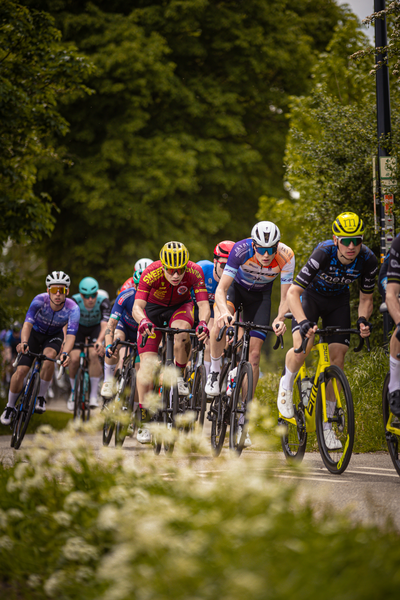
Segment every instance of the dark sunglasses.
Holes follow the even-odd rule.
[[[276,253],[277,251],[277,244],[271,247],[263,247],[254,245],[256,252],[262,255],[264,255],[267,253],[268,255],[272,255]]]
[[[97,296],[97,292],[90,294],[82,294],[82,296],[86,299],[96,298]]]
[[[225,267],[227,263],[226,262],[222,262],[218,260],[216,262],[219,264],[221,269],[223,270]]]
[[[179,275],[183,274],[186,270],[186,265],[185,267],[177,268],[168,268],[164,267],[165,272],[172,276],[176,273]]]
[[[55,294],[58,292],[61,294],[66,294],[67,288],[63,286],[51,286],[49,289],[50,293]]]
[[[349,247],[352,242],[355,246],[362,244],[363,238],[361,237],[347,237],[343,238],[338,238],[339,240],[344,246]]]

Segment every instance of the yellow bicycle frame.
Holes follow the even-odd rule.
[[[328,343],[322,342],[313,346],[312,351],[318,351],[319,355],[316,373],[315,374],[312,388],[310,394],[309,402],[305,408],[306,431],[309,433],[316,431],[315,414],[315,410],[318,391],[318,387],[320,386],[322,398],[322,405],[324,422],[328,421],[326,409],[326,389],[324,373],[325,369],[331,365],[330,360]],[[337,407],[341,407],[340,395],[337,386],[336,378],[332,381]],[[304,363],[298,373],[295,379],[294,385],[296,385],[299,378],[301,380],[307,376],[307,371]],[[296,426],[296,421],[295,417],[288,419],[281,416],[284,420],[289,422]]]

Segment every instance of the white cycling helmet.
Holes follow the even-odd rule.
[[[68,288],[69,288],[70,284],[70,277],[65,272],[61,271],[54,271],[46,277],[46,287],[48,288],[53,285],[62,285]]]
[[[154,261],[148,258],[142,258],[137,261],[136,262],[134,268],[134,272],[138,271],[142,271],[143,272],[148,266],[154,262]]]
[[[261,221],[256,224],[253,228],[251,232],[251,237],[254,242],[259,246],[264,247],[271,247],[277,244],[280,240],[280,231],[278,227],[273,223],[269,221]]]

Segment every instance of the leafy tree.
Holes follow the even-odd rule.
[[[54,163],[63,159],[59,149],[59,138],[68,131],[68,123],[59,110],[58,101],[71,101],[89,90],[82,83],[91,70],[90,62],[76,54],[73,44],[61,44],[61,35],[54,25],[54,19],[49,15],[23,6],[11,0],[3,0],[0,4],[0,229],[0,243],[3,247],[3,257],[8,249],[4,247],[5,242],[20,242],[26,244],[33,240],[39,240],[52,231],[55,221],[55,208],[49,196],[43,191],[39,192],[34,188],[37,181],[39,164],[45,161]],[[5,290],[14,280],[12,274],[14,264],[3,259],[0,270],[0,287],[3,293],[0,308],[0,328],[4,327],[8,320],[15,317],[15,298],[10,307]]]
[[[187,243],[194,260],[209,255],[214,242],[220,238],[239,239],[247,235],[254,221],[259,196],[282,193],[283,157],[290,94],[303,94],[308,90],[311,65],[330,40],[334,26],[345,13],[333,0],[301,1],[256,0],[224,2],[219,0],[153,1],[138,0],[133,8],[124,2],[106,3],[100,0],[87,4],[75,1],[25,0],[27,6],[32,4],[53,14],[66,41],[73,41],[98,67],[89,82],[97,95],[70,103],[62,113],[72,126],[65,143],[74,166],[46,170],[39,190],[50,194],[61,213],[52,236],[45,249],[50,265],[54,265],[55,248],[62,250],[65,266],[75,278],[90,272],[116,285],[131,272],[133,261],[141,255],[156,256],[164,241],[177,238]]]

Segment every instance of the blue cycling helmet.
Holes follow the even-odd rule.
[[[99,288],[99,284],[98,284],[97,280],[91,277],[84,277],[86,278],[82,279],[79,285],[79,292],[82,294],[93,294],[97,292]]]

